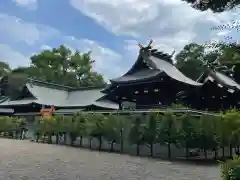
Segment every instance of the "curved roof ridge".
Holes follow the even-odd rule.
[[[221,72],[217,71],[211,71],[211,72],[210,76],[219,81],[220,81],[220,83],[231,88],[232,88],[240,90],[240,85],[232,78],[228,76]]]
[[[119,77],[120,78],[116,78],[109,81],[112,82],[123,83],[128,82],[133,82],[145,80],[148,80],[157,76],[162,72],[156,69],[142,69],[144,70],[140,70],[132,74],[127,75]]]
[[[55,83],[48,82],[32,78],[28,78],[28,83],[32,83],[40,85],[51,86],[53,87],[62,89],[67,90],[74,89],[74,87],[63,85]]]

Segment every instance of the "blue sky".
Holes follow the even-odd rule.
[[[96,60],[95,69],[107,78],[113,78],[119,76],[126,71],[135,61],[138,51],[137,42],[146,43],[151,37],[154,41],[154,45],[162,49],[163,51],[170,52],[174,49],[178,51],[186,44],[192,41],[202,43],[208,40],[217,40],[230,33],[226,31],[217,32],[209,30],[211,27],[217,25],[229,22],[235,19],[239,19],[239,13],[233,12],[227,12],[219,14],[214,14],[209,11],[205,12],[198,12],[179,0],[95,0],[1,0],[0,5],[0,47],[1,61],[7,61],[12,67],[21,66],[25,66],[29,64],[29,57],[33,54],[52,47],[57,47],[61,44],[65,44],[70,48],[82,51],[92,50],[92,56]],[[232,36],[236,37],[239,35],[235,32],[230,32]]]

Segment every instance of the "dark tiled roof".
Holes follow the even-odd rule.
[[[154,77],[155,77],[161,73],[161,71],[153,69],[144,69],[142,70],[141,70],[135,73],[128,75],[123,76],[115,79],[109,80],[113,83],[115,82],[120,83],[131,82],[135,82],[139,80],[141,81],[144,80],[148,80]]]
[[[139,56],[137,60],[130,70],[124,75],[121,77],[111,80],[111,82],[119,83],[128,82],[130,83],[134,81],[141,81],[155,77],[161,73],[164,73],[170,77],[178,81],[195,86],[200,86],[203,84],[198,82],[197,82],[187,77],[178,70],[171,62],[172,62],[171,55],[165,54],[167,53],[160,52],[155,49],[154,49],[150,51],[152,55],[151,55],[147,57],[148,58]],[[145,62],[145,64],[146,64],[143,69],[139,68],[137,71],[137,69],[140,64]]]
[[[149,60],[151,60],[155,66],[155,68],[160,70],[162,71],[172,78],[178,81],[195,86],[200,86],[203,84],[198,82],[197,82],[187,77],[183,74],[173,65],[168,62],[165,61],[153,56],[151,56],[150,55]]]

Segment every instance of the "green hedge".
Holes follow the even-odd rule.
[[[222,149],[223,156],[226,154],[223,147],[229,146],[230,150],[230,156],[232,156],[232,149],[235,148],[239,149],[240,139],[240,112],[234,109],[217,116],[204,115],[200,117],[195,117],[189,114],[184,114],[180,116],[177,116],[169,111],[164,114],[153,112],[143,115],[132,114],[128,116],[116,115],[110,114],[110,115],[79,113],[72,116],[55,116],[50,119],[46,119],[42,118],[36,122],[34,130],[36,139],[38,141],[43,139],[52,144],[52,137],[56,135],[56,143],[59,143],[59,137],[63,137],[65,144],[68,136],[70,140],[70,145],[74,145],[77,138],[80,137],[80,142],[79,146],[82,146],[82,141],[83,137],[88,137],[91,146],[92,139],[96,139],[99,141],[99,145],[98,149],[102,149],[102,141],[108,141],[111,146],[110,151],[115,151],[114,146],[116,144],[121,144],[121,151],[123,151],[123,142],[127,139],[128,143],[136,145],[136,154],[139,155],[141,145],[148,145],[152,156],[153,154],[153,145],[159,143],[168,147],[168,157],[171,158],[171,145],[186,149],[186,158],[190,156],[189,150],[193,148],[202,149],[207,157],[207,150],[215,151],[215,158],[219,157],[218,156],[219,149]],[[20,132],[22,119],[5,117],[1,117],[0,120],[0,132],[8,132],[8,133],[16,136]]]
[[[233,160],[229,160],[224,163],[221,164],[221,171],[222,179],[225,180],[240,180],[240,157],[234,157]]]
[[[207,150],[211,150],[215,151],[215,157],[218,156],[217,151],[221,148],[224,156],[225,152],[223,147],[229,146],[231,149],[240,145],[240,113],[236,110],[231,110],[218,116],[204,115],[200,117],[195,117],[188,114],[177,116],[170,112],[163,114],[157,112],[153,112],[146,115],[138,115],[134,114],[127,116],[116,115],[86,114],[77,114],[70,117],[56,116],[51,119],[41,119],[36,125],[35,133],[38,141],[39,138],[43,136],[47,137],[49,143],[52,143],[52,137],[53,135],[57,136],[57,144],[58,142],[59,136],[64,136],[64,140],[68,136],[70,136],[72,146],[77,137],[80,137],[80,147],[82,144],[82,137],[89,137],[90,141],[94,138],[99,139],[99,149],[101,149],[103,139],[109,141],[112,145],[111,151],[114,144],[117,143],[123,145],[123,128],[124,130],[124,135],[130,144],[137,144],[136,153],[138,156],[139,152],[139,147],[144,144],[149,146],[151,154],[153,154],[153,145],[157,143],[165,144],[168,148],[168,155],[171,159],[171,146],[172,144],[180,148],[186,148],[186,156],[188,159],[189,153],[189,149],[195,148],[202,149],[207,157]],[[232,151],[230,151],[230,156],[232,156]]]
[[[0,133],[2,136],[6,136],[14,138],[20,138],[21,136],[21,132],[23,129],[25,125],[24,122],[24,120],[20,118],[14,117],[0,117]]]

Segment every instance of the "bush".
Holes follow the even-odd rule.
[[[223,180],[240,180],[240,157],[234,157],[233,160],[229,160],[224,163],[221,164],[221,175]]]
[[[24,127],[24,120],[16,117],[0,117],[0,133],[4,135],[5,136],[9,136],[17,138],[21,135],[20,134],[21,131]]]

